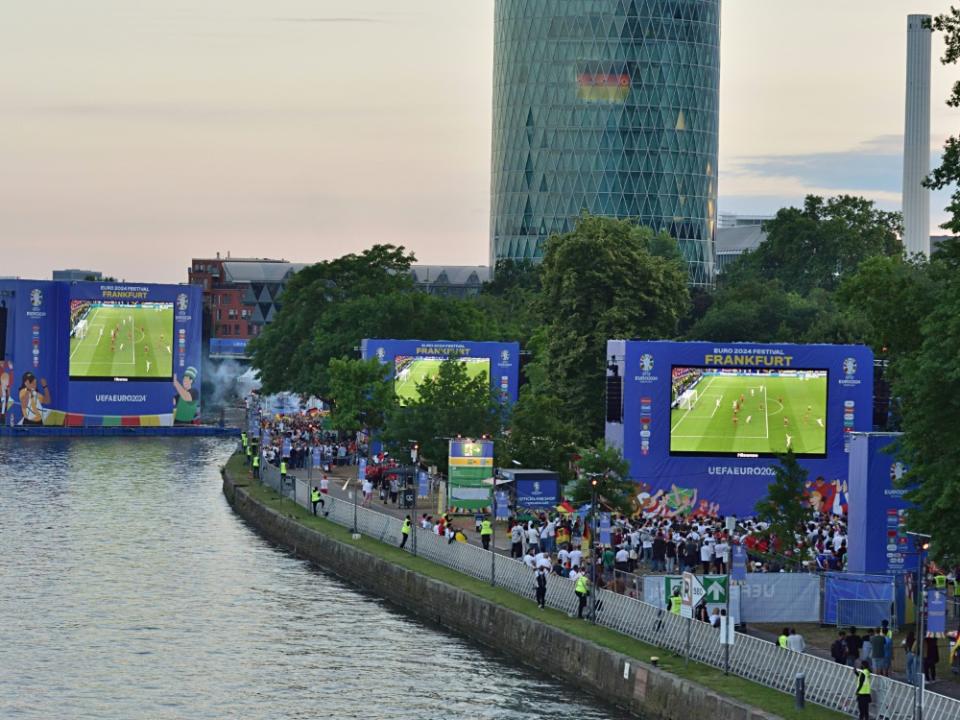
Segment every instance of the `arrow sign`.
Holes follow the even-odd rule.
[[[725,589],[722,583],[718,581],[712,581],[706,588],[706,594],[709,600],[713,602],[720,602],[725,596]]]

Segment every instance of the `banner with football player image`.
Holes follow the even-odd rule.
[[[195,422],[200,415],[199,378],[202,315],[201,310],[202,290],[196,286],[90,282],[1,280],[0,295],[9,298],[5,340],[6,355],[0,379],[0,409],[5,425],[26,425],[102,427],[119,426],[161,426]]]
[[[822,510],[839,513],[845,510],[850,437],[853,432],[872,429],[873,356],[869,348],[858,346],[648,341],[615,341],[608,341],[608,396],[606,441],[621,449],[638,484],[635,512],[649,517],[753,515],[756,502],[765,495],[780,455],[791,450],[809,473],[809,500]],[[618,409],[610,403],[610,387],[621,389],[622,403]]]

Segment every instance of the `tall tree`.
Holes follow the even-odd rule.
[[[676,336],[678,322],[688,309],[687,273],[672,238],[624,221],[583,214],[573,232],[551,237],[547,242],[542,271],[541,311],[544,318],[531,343],[537,359],[527,373],[543,393],[561,399],[561,418],[578,426],[586,442],[602,435],[607,339]]]
[[[782,552],[787,553],[792,549],[796,533],[803,530],[812,517],[812,509],[804,494],[808,472],[802,468],[793,453],[789,451],[786,455],[781,456],[779,465],[774,467],[774,481],[768,485],[767,495],[755,505],[756,518],[768,523],[768,535],[777,538]]]
[[[898,256],[902,254],[900,214],[877,209],[871,200],[844,195],[827,199],[812,195],[806,197],[803,208],[788,207],[780,210],[774,219],[765,223],[767,238],[757,249],[742,256],[725,268],[722,280],[725,285],[740,284],[746,280],[779,280],[785,289],[805,295],[815,288],[834,290],[845,276],[853,272],[863,260],[877,255]]]
[[[952,216],[941,227],[960,236],[960,136],[954,135],[947,139],[941,164],[931,175],[927,182],[928,187],[935,189],[942,189],[953,185],[954,189],[947,211]],[[932,26],[934,30],[944,33],[945,51],[940,61],[945,65],[960,63],[960,8],[951,7],[948,12],[942,14],[933,19]],[[960,80],[956,80],[945,104],[954,108],[960,108]]]
[[[916,504],[908,515],[912,529],[932,534],[932,555],[942,560],[957,561],[960,557],[960,533],[954,531],[944,519],[953,516],[960,505],[960,446],[957,442],[957,430],[960,426],[960,240],[951,240],[944,252],[935,254],[927,270],[933,293],[922,313],[917,328],[919,340],[917,349],[898,359],[893,366],[893,394],[900,399],[904,436],[901,441],[902,457],[909,470],[904,477],[905,486],[911,488],[906,497]]]
[[[402,406],[394,406],[387,414],[382,436],[391,453],[404,455],[413,441],[420,443],[421,457],[439,467],[441,473],[446,473],[448,464],[448,439],[458,435],[475,438],[498,435],[503,427],[503,409],[490,388],[488,379],[484,374],[470,378],[464,365],[452,356],[440,364],[438,374],[418,385],[419,398]]]
[[[374,357],[368,360],[333,358],[329,362],[329,398],[332,404],[331,423],[334,429],[346,432],[355,432],[368,428],[376,429],[382,427],[387,413],[397,402],[389,367]]]
[[[561,401],[556,397],[538,393],[530,383],[522,388],[519,399],[511,411],[509,429],[505,436],[499,458],[501,465],[506,465],[511,460],[516,461],[526,468],[544,468],[558,472],[562,485],[573,478],[571,463],[577,448],[578,427],[561,417]]]

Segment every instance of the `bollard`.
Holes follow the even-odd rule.
[[[798,673],[795,677],[795,707],[798,709],[805,709],[805,673]]]

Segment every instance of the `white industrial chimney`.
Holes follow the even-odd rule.
[[[902,202],[904,230],[903,243],[907,254],[922,253],[927,257],[930,253],[930,229],[929,190],[921,185],[930,171],[930,134],[931,32],[929,25],[931,19],[930,15],[908,15],[904,152]]]

